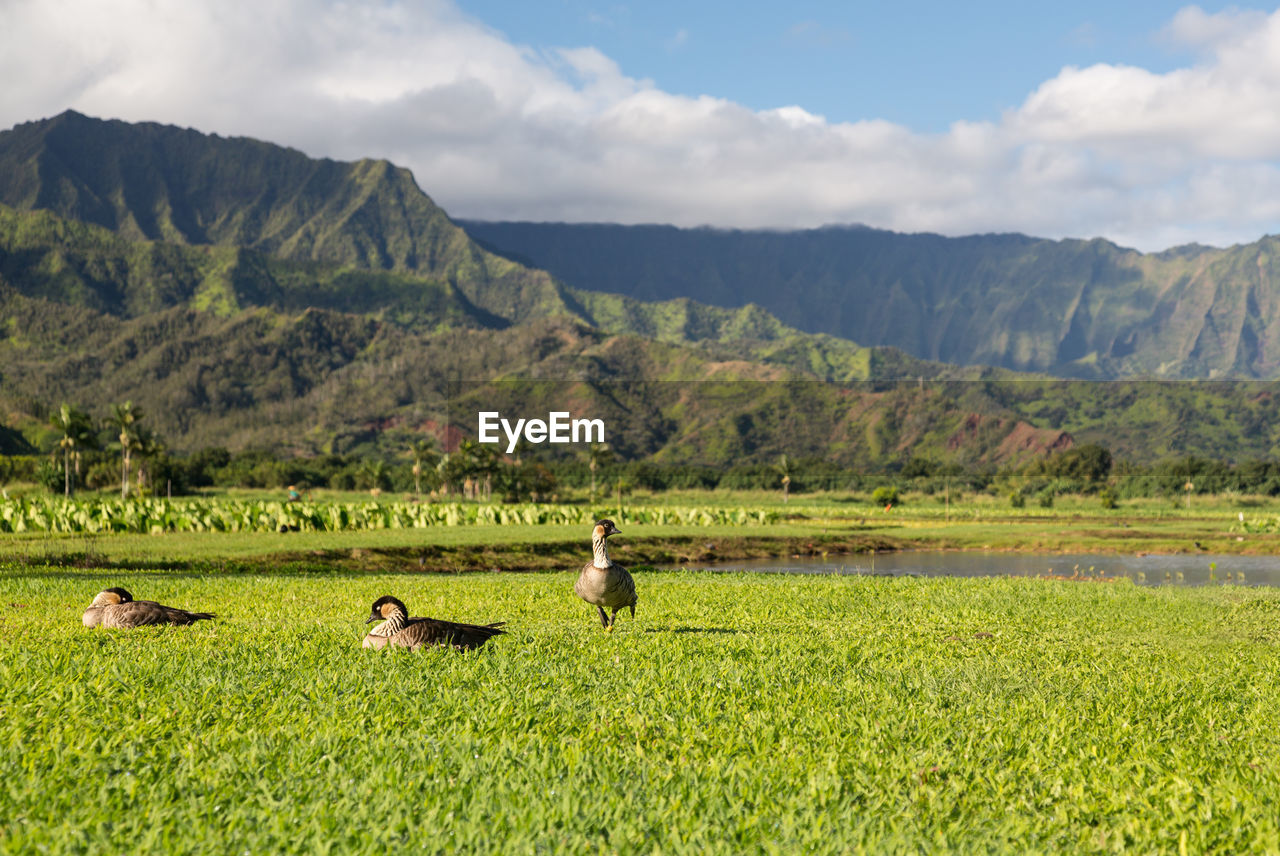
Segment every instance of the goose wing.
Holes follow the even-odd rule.
[[[616,564],[610,566],[605,587],[604,596],[607,605],[613,607],[634,606],[637,602],[635,583],[633,578],[626,568]]]
[[[208,620],[214,617],[213,613],[193,612],[163,605],[152,601],[132,601],[103,608],[101,623],[106,628],[129,628],[159,625],[188,625],[200,620]]]
[[[103,608],[101,626],[108,628],[131,628],[169,623],[164,608],[155,602],[145,601],[134,601],[125,603],[111,605]]]
[[[406,647],[415,650],[425,645],[449,645],[461,649],[473,649],[483,645],[490,637],[505,633],[501,628],[506,622],[498,622],[486,625],[474,625],[427,618],[411,618],[403,630],[391,637],[390,643],[395,646]]]

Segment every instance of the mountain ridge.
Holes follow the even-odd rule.
[[[292,261],[233,246],[170,244],[162,241],[128,240],[98,225],[65,220],[46,210],[20,212],[0,204],[0,272],[12,288],[29,297],[45,298],[127,318],[182,305],[223,315],[260,305],[286,311],[321,308],[379,317],[412,327],[457,326],[499,328],[524,320],[549,317],[573,318],[613,334],[635,334],[674,344],[714,344],[733,350],[740,357],[804,368],[824,380],[866,380],[873,376],[872,365],[897,364],[912,376],[937,376],[954,370],[887,352],[874,355],[850,341],[799,333],[755,306],[728,309],[703,305],[683,298],[655,303],[582,291],[551,282],[552,300],[474,302],[456,279]]]
[[[1254,243],[1222,249],[1188,245],[1158,254],[1143,254],[1103,239],[1054,241],[1012,233],[951,238],[925,233],[907,235],[862,227],[828,227],[794,232],[458,220],[483,247],[543,268],[571,286],[655,301],[678,295],[724,307],[753,301],[791,327],[854,340],[865,346],[894,346],[918,358],[962,365],[987,365],[1080,378],[1161,377],[1177,378],[1274,377],[1280,370],[1280,276],[1269,262],[1280,248],[1280,239],[1269,235]]]
[[[300,151],[244,137],[225,138],[167,125],[103,120],[68,111],[49,119],[22,124],[0,134],[0,203],[21,210],[47,210],[64,218],[102,226],[126,239],[193,245],[235,246],[292,261],[415,274],[453,282],[472,301],[494,305],[505,302],[504,314],[524,312],[560,302],[557,285],[545,272],[516,265],[477,247],[416,183],[410,171],[384,160],[365,159],[351,162],[311,158]]]

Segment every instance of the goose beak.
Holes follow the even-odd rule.
[[[365,623],[368,624],[377,621],[381,620],[381,616],[374,614],[367,619]]]

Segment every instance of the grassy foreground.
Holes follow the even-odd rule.
[[[641,575],[639,615],[607,637],[571,592],[571,575],[152,575],[11,566],[0,570],[0,845],[4,852],[384,852],[399,845],[426,852],[844,852],[899,850],[1275,852],[1280,844],[1280,591],[1231,587],[1182,589],[1001,579],[805,578],[674,573]],[[509,633],[475,653],[374,654],[357,649],[370,601],[388,591],[404,598],[415,614],[509,623]],[[218,611],[224,619],[190,628],[105,632],[81,629],[78,614],[96,591],[113,584],[176,605]]]

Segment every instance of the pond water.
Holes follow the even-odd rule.
[[[904,552],[756,560],[691,565],[687,567],[716,571],[740,571],[811,574],[854,574],[888,576],[957,577],[1010,576],[1023,577],[1124,577],[1142,585],[1280,585],[1280,556],[1243,556],[1200,554],[1157,555],[1047,554],[976,552],[905,551]]]

